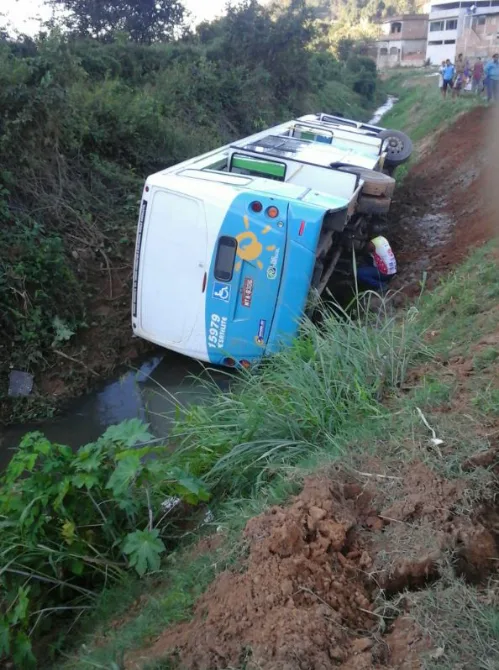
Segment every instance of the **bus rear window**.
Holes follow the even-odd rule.
[[[286,172],[286,165],[280,162],[256,159],[251,157],[234,154],[232,157],[230,171],[235,173],[267,178],[280,181],[284,181]]]
[[[216,280],[224,282],[229,282],[232,278],[236,253],[237,247],[237,241],[235,238],[227,236],[223,236],[219,238],[215,262],[214,275]]]

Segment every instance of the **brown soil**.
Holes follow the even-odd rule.
[[[478,107],[463,116],[451,127],[432,139],[420,161],[410,170],[402,186],[397,192],[390,212],[391,234],[397,253],[397,258],[402,269],[397,281],[398,287],[404,287],[409,294],[419,291],[423,272],[428,272],[429,287],[446,271],[461,261],[471,249],[491,239],[498,231],[495,201],[489,196],[499,185],[494,183],[494,167],[498,161],[493,153],[496,149],[497,141],[489,130],[497,122],[494,109]]]
[[[129,656],[126,661],[127,670],[137,670],[152,660],[174,655],[181,669],[211,670],[242,667],[265,670],[324,670],[335,667],[345,670],[359,670],[385,667],[411,670],[422,667],[417,656],[430,646],[410,618],[401,616],[382,637],[376,603],[381,587],[387,595],[422,587],[438,575],[440,560],[451,551],[456,558],[456,569],[467,577],[492,571],[499,553],[495,538],[485,524],[486,514],[478,511],[474,517],[461,517],[456,509],[466,489],[463,481],[450,482],[438,477],[423,464],[416,462],[402,470],[400,479],[390,481],[374,471],[356,480],[336,471],[306,481],[303,491],[285,508],[276,507],[248,522],[244,534],[249,544],[249,556],[242,570],[222,573],[196,605],[193,621],[168,629],[146,649]]]

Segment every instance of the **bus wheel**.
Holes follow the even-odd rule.
[[[412,154],[413,146],[411,139],[403,132],[395,130],[384,130],[378,135],[383,141],[383,148],[387,153],[385,164],[388,166],[395,167],[407,161]]]

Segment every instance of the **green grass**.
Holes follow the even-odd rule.
[[[416,142],[431,136],[435,131],[444,129],[452,124],[459,115],[470,110],[479,104],[485,104],[481,99],[468,93],[462,93],[459,98],[454,99],[450,96],[444,100],[437,85],[437,77],[426,77],[420,73],[409,77],[403,73],[397,74],[385,81],[385,88],[388,93],[396,96],[399,100],[383,119],[383,126],[404,131]]]
[[[461,580],[457,580],[451,577],[447,584],[444,580],[421,594],[409,597],[411,615],[434,645],[433,649],[422,656],[424,670],[454,670],[458,668],[468,668],[475,670],[496,670],[499,656],[499,612],[495,603],[498,583],[490,583],[489,589],[481,594],[474,588]]]
[[[387,93],[398,97],[398,102],[384,117],[382,122],[384,127],[406,131],[416,145],[416,150],[409,161],[397,169],[396,174],[397,180],[400,184],[406,178],[411,166],[417,162],[419,156],[418,145],[424,140],[432,137],[437,131],[441,131],[450,126],[458,116],[469,111],[478,105],[486,104],[483,100],[468,93],[462,93],[460,97],[455,99],[449,97],[443,101],[437,82],[438,77],[428,77],[419,70],[405,72],[397,72],[386,79],[383,84]]]

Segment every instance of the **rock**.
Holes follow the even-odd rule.
[[[352,642],[353,653],[356,654],[364,652],[372,648],[374,641],[369,638],[366,637],[357,639]]]
[[[312,518],[313,520],[317,522],[323,520],[326,516],[327,514],[325,510],[321,508],[315,506],[311,506],[309,510],[309,514]]]
[[[16,370],[11,370],[9,377],[9,382],[8,395],[11,397],[24,397],[31,394],[33,387],[33,376],[29,373]]]

